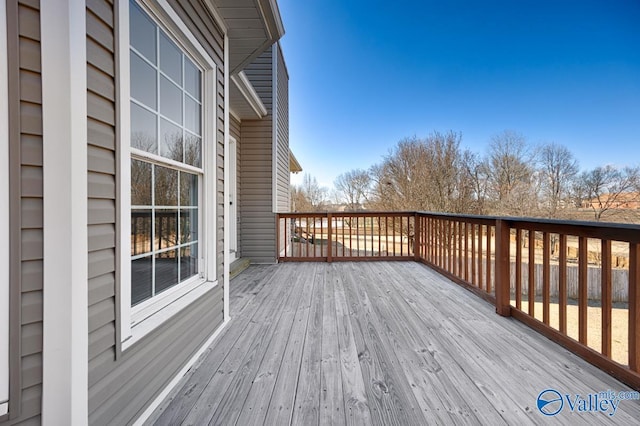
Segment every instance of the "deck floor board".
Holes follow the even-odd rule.
[[[558,423],[634,424],[640,416],[640,401],[621,401],[614,418],[602,413],[571,413],[566,409],[554,418],[545,417],[536,409],[536,398],[543,389],[554,388],[569,394],[586,394],[609,390],[619,391],[631,389],[515,320],[496,315],[494,307],[425,266],[414,262],[343,262],[337,263],[292,263],[252,266],[231,281],[231,321],[155,412],[146,424],[283,424],[306,425],[343,424],[405,425],[436,424],[545,424],[552,420]]]

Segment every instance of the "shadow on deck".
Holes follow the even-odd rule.
[[[271,425],[348,424],[534,424],[547,423],[634,424],[640,416],[640,400],[621,400],[613,417],[604,413],[572,412],[567,402],[555,418],[539,413],[536,402],[540,392],[551,387],[574,398],[608,390],[619,391],[631,389],[517,321],[495,315],[495,308],[427,267],[415,262],[337,263],[292,263],[251,267],[231,282],[231,322],[151,417],[148,424],[267,424]]]

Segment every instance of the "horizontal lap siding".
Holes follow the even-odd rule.
[[[277,121],[277,170],[277,184],[276,188],[277,206],[277,212],[290,212],[290,182],[289,159],[289,111],[288,82],[289,78],[280,44],[278,42],[274,47],[277,57],[276,93]]]
[[[273,137],[273,118],[272,114],[273,94],[272,74],[273,62],[273,56],[272,49],[268,49],[248,66],[244,71],[268,111],[268,115],[260,120],[246,120],[241,123],[242,139],[240,146],[241,165],[240,170],[240,198],[241,244],[243,256],[249,258],[254,263],[272,263],[276,261],[275,250],[275,216],[273,212],[273,171],[272,167],[273,149],[272,141]]]
[[[116,186],[117,158],[115,101],[116,103],[114,16],[114,6],[110,0],[87,0],[87,84],[88,129],[89,257],[89,424],[128,424],[140,415],[184,365],[222,323],[222,286],[218,286],[174,316],[124,352],[117,353],[116,289],[117,285],[116,257],[117,233]],[[170,1],[172,6],[218,64],[216,97],[219,111],[224,108],[223,37],[198,1]],[[222,211],[222,185],[219,179],[216,200],[218,211]],[[217,151],[224,145],[223,130],[217,130],[215,138]],[[224,129],[224,118],[216,111],[213,116],[219,129]],[[218,258],[218,278],[222,279],[221,253]],[[218,176],[223,168],[223,158],[219,157],[217,167]]]
[[[88,274],[89,388],[97,382],[99,371],[108,369],[115,358],[117,337],[116,329],[116,194],[115,69],[114,11],[112,5],[104,0],[87,1],[87,91],[88,231]]]
[[[278,42],[273,48],[276,55],[276,74],[275,78],[277,82],[275,90],[276,106],[277,110],[276,119],[276,186],[276,212],[290,212],[290,206],[289,136],[288,78],[288,74],[280,44]],[[285,224],[278,224],[277,232],[279,233],[279,244],[278,251],[281,252],[285,247]]]
[[[38,2],[8,0],[7,11],[10,102],[10,177],[11,195],[10,202],[11,286],[10,389],[10,419],[4,424],[36,424],[40,422],[42,390],[43,245],[42,105],[40,30],[40,16]]]

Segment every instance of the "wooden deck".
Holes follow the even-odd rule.
[[[149,420],[148,424],[283,425],[318,425],[361,424],[390,425],[457,424],[539,424],[546,423],[635,424],[640,417],[640,401],[622,400],[615,414],[570,412],[568,405],[555,417],[544,417],[535,406],[538,393],[549,388],[572,395],[631,389],[511,318],[496,316],[493,307],[425,266],[414,262],[346,262],[342,263],[292,263],[251,267],[231,282],[231,322]]]

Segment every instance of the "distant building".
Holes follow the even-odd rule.
[[[608,194],[603,194],[599,199],[595,198],[583,201],[581,207],[586,208],[599,208],[600,204],[605,205],[609,204],[610,208],[617,209],[640,209],[640,192],[628,192],[624,193],[618,194],[613,202],[609,203],[610,198],[614,195]]]

